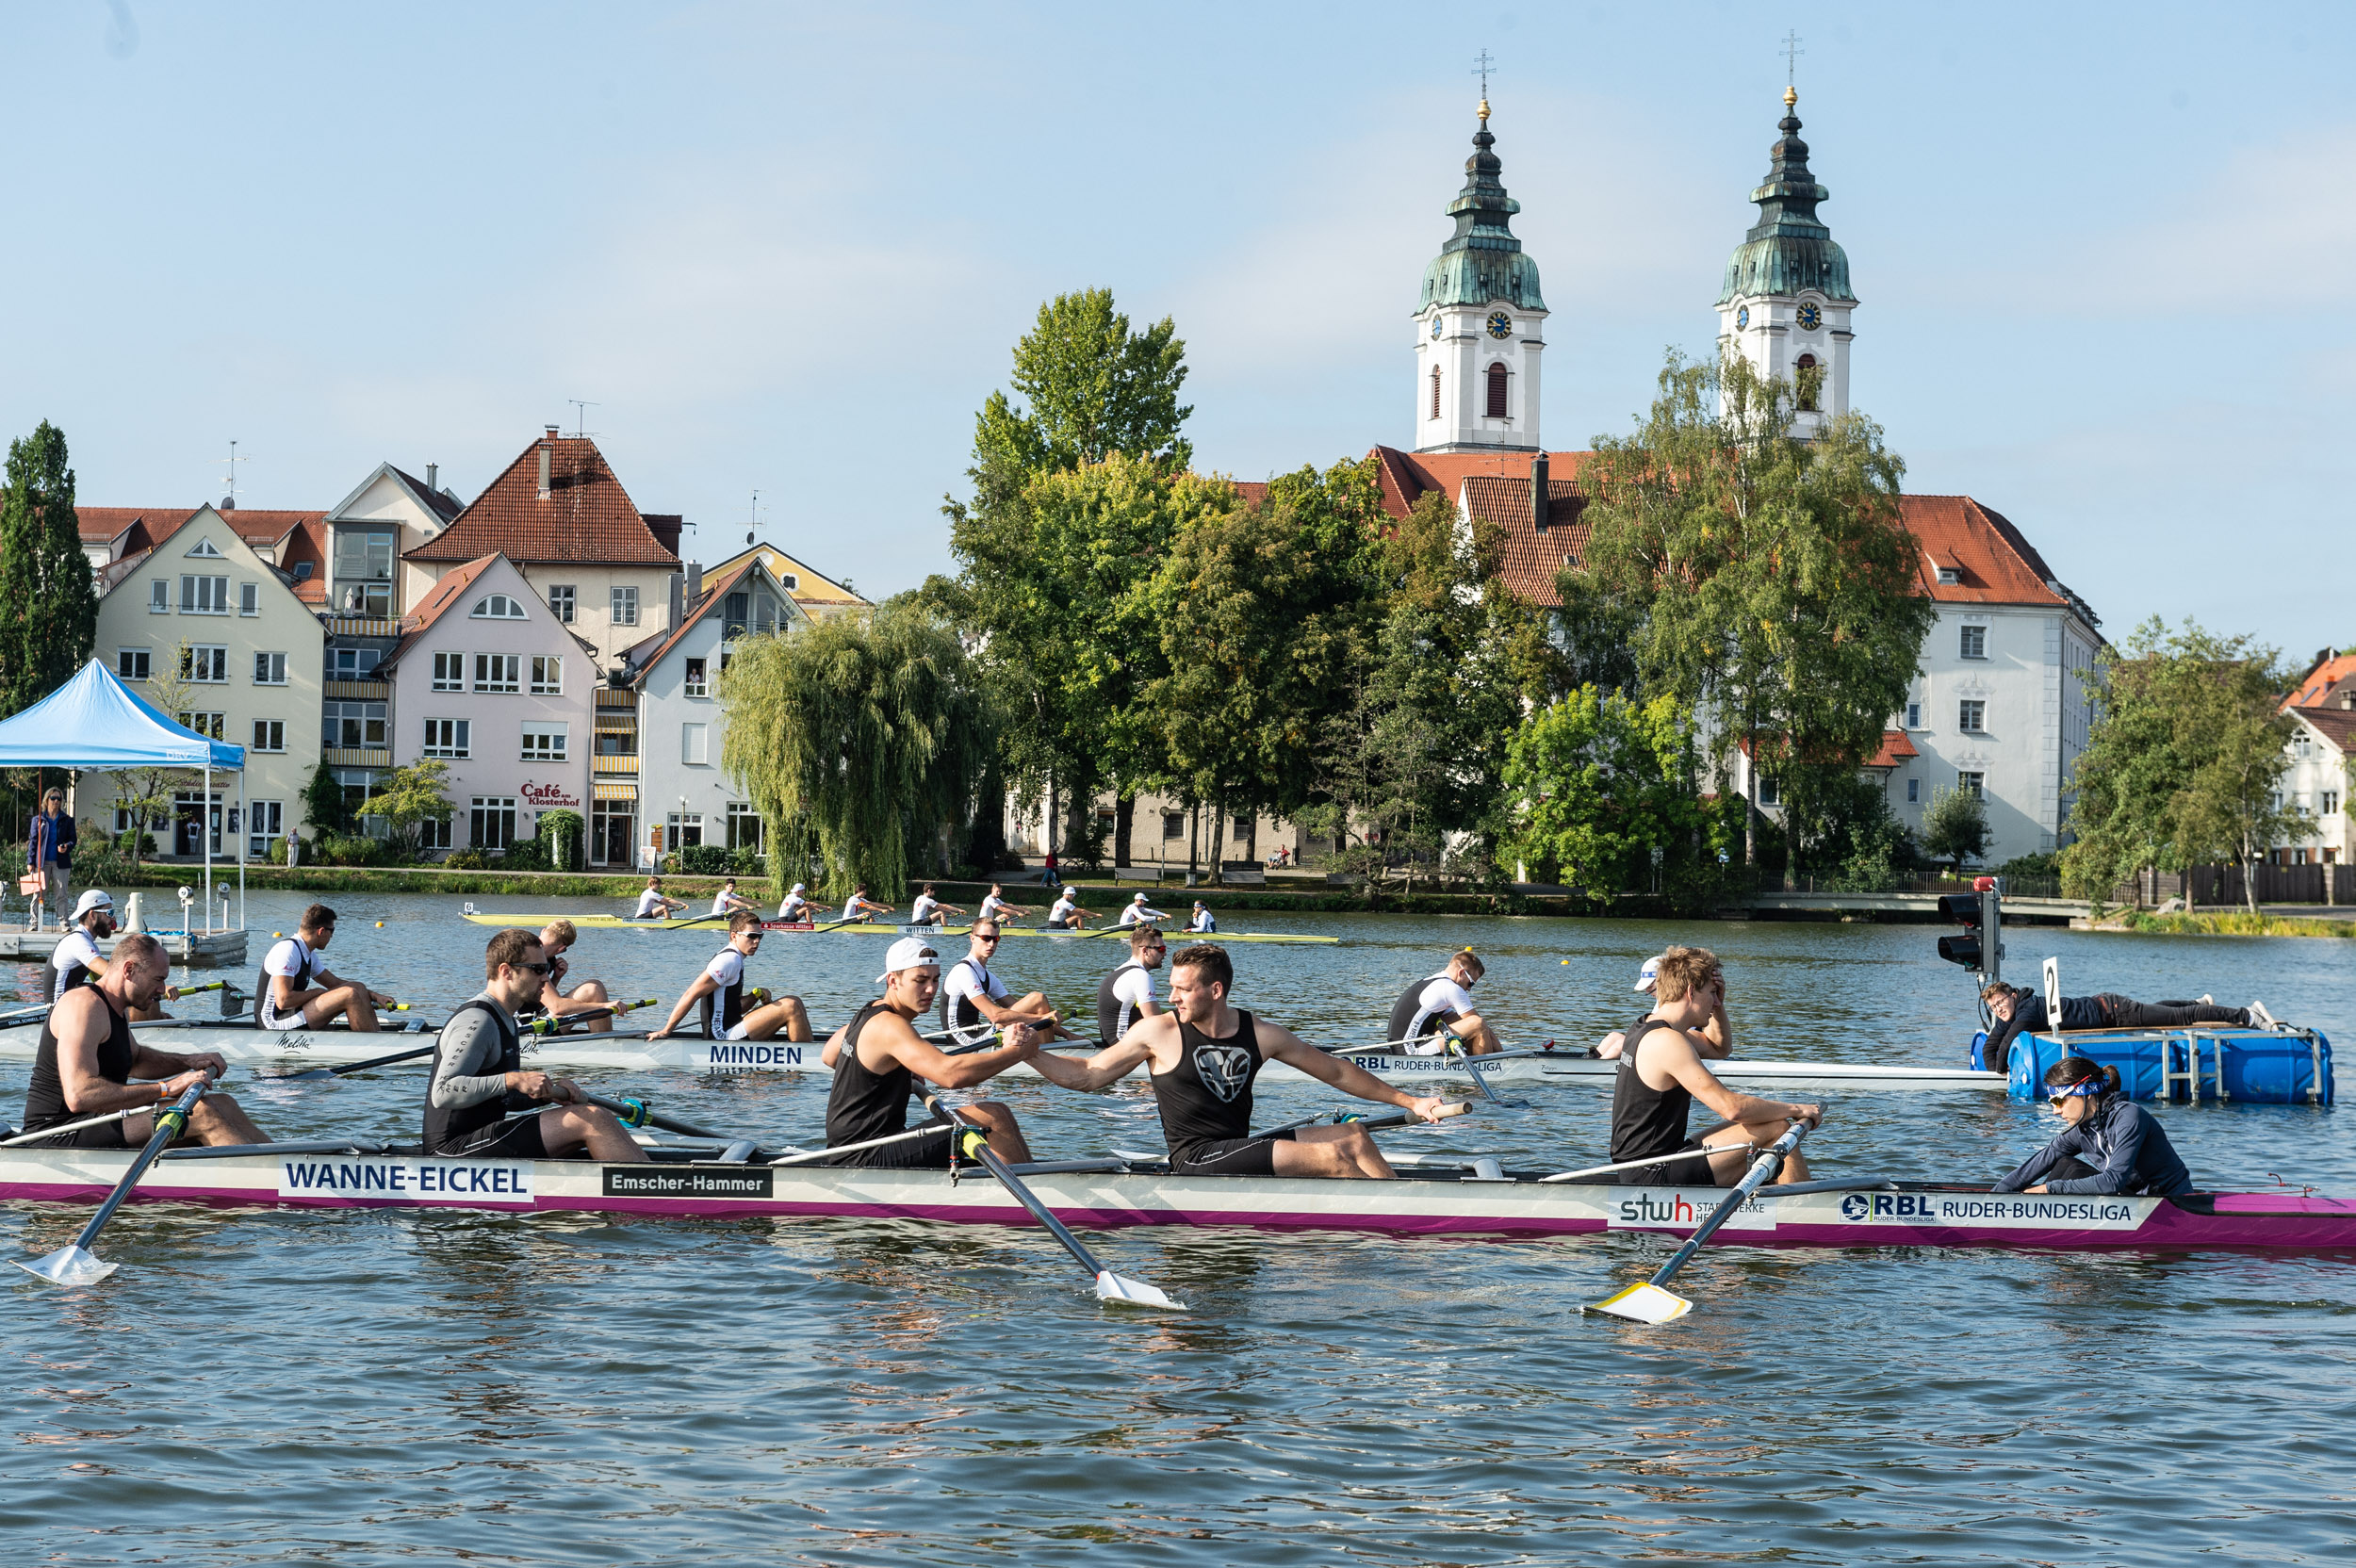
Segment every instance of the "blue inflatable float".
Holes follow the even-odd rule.
[[[2007,1074],[2007,1096],[2023,1102],[2043,1099],[2043,1074],[2066,1056],[2075,1055],[2119,1070],[2123,1091],[2133,1100],[2330,1105],[2334,1098],[2331,1042],[2320,1030],[2199,1026],[2184,1030],[2073,1031],[2068,1034],[2023,1034],[2014,1037],[2001,1069]],[[1984,1061],[1987,1034],[1974,1035],[1970,1062],[1976,1070],[1996,1070],[2001,1065]]]

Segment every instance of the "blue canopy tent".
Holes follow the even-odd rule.
[[[244,747],[207,738],[173,721],[130,690],[100,662],[93,660],[63,686],[35,706],[0,722],[0,767],[109,771],[146,766],[184,767],[204,772],[201,832],[205,852],[204,882],[208,925],[211,930],[213,813],[212,774],[217,771],[238,774],[238,824],[244,819]],[[239,930],[244,925],[244,840],[238,836]]]

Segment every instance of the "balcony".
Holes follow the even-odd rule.
[[[600,777],[635,778],[639,773],[639,758],[635,755],[608,756],[597,755],[592,758],[592,775]]]
[[[398,618],[391,616],[375,616],[337,612],[322,612],[319,616],[330,636],[393,638],[401,635]]]
[[[378,680],[346,680],[329,679],[324,684],[325,698],[369,701],[389,701],[390,682]]]
[[[638,706],[639,694],[635,689],[620,689],[600,685],[596,690],[595,708],[600,711],[621,710],[634,712]]]
[[[352,748],[330,746],[323,750],[324,760],[332,767],[372,768],[391,768],[389,748]]]

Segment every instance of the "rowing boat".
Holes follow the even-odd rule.
[[[471,922],[491,926],[535,928],[561,918],[570,921],[577,929],[664,931],[693,928],[726,937],[724,917],[689,917],[643,920],[607,914],[510,913],[471,911],[462,917]],[[819,934],[962,936],[972,926],[878,923],[788,922],[766,920],[761,923],[764,932],[815,932]],[[1164,928],[1170,937],[1214,943],[1270,943],[1302,945],[1338,945],[1339,938],[1300,933],[1243,932],[1187,933]],[[1004,933],[1036,935],[1065,941],[1109,939],[1127,928],[1101,926],[1091,930],[1050,930],[1008,923],[1001,927]]]
[[[712,1147],[661,1149],[649,1164],[437,1159],[368,1141],[168,1151],[133,1191],[134,1200],[241,1207],[446,1209],[532,1214],[586,1212],[672,1217],[901,1219],[1016,1227],[1034,1221],[994,1181],[947,1172],[788,1167],[712,1159]],[[1541,1172],[1487,1173],[1427,1161],[1390,1182],[1172,1175],[1153,1165],[1115,1156],[1015,1168],[1065,1225],[1094,1230],[1151,1225],[1542,1238],[1624,1231],[1687,1234],[1725,1196],[1720,1190],[1546,1183]],[[2307,1251],[2356,1248],[2356,1200],[2306,1196],[2298,1188],[2165,1198],[1998,1194],[1967,1184],[1824,1181],[1762,1191],[1716,1233],[1721,1244],[1839,1248],[1938,1246],[2025,1249],[2249,1249]],[[77,1204],[100,1201],[126,1169],[131,1151],[0,1149],[0,1199]]]

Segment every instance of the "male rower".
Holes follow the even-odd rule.
[[[803,923],[812,919],[812,906],[806,895],[806,883],[795,882],[783,901],[778,913],[778,921],[786,923]]]
[[[939,993],[940,1021],[953,1047],[970,1047],[1017,1024],[1038,1025],[1044,1037],[1069,1037],[1050,1002],[1038,990],[1013,1000],[1007,987],[988,968],[1001,939],[1001,929],[995,922],[977,920],[969,930],[969,953],[947,972]]]
[[[758,906],[752,901],[743,897],[736,891],[736,878],[728,877],[715,896],[709,913],[709,917],[725,917],[741,910],[748,910],[758,913]]]
[[[157,940],[143,932],[123,936],[108,970],[97,979],[71,988],[55,1004],[41,1025],[25,1101],[24,1130],[33,1133],[138,1106],[136,1114],[41,1140],[41,1147],[116,1149],[141,1147],[154,1133],[155,1108],[171,1103],[194,1084],[225,1071],[224,1058],[215,1053],[172,1054],[139,1045],[131,1033],[132,1015],[153,1006],[164,991],[171,960]],[[210,1145],[259,1144],[270,1141],[230,1096],[208,1093],[198,1101],[188,1119],[185,1139]]]
[[[841,921],[847,923],[872,920],[874,916],[895,912],[892,906],[883,906],[869,900],[865,884],[859,884],[844,906]]]
[[[1033,912],[1030,908],[1014,906],[1003,897],[1003,884],[993,883],[978,908],[978,918],[995,919],[1003,923],[1018,920]]]
[[[97,944],[116,932],[111,896],[102,889],[88,889],[79,896],[73,912],[72,926],[54,951],[49,961],[49,1000],[53,1004],[74,987],[96,981],[107,972],[109,963],[101,954]],[[133,1012],[134,1021],[154,1021],[165,1016],[159,1004]],[[167,985],[162,993],[164,999],[177,999],[180,988]]]
[[[662,920],[682,913],[688,906],[684,901],[669,897],[663,890],[661,875],[649,875],[646,889],[642,890],[633,918],[640,920]]]
[[[585,1157],[607,1163],[642,1162],[648,1157],[612,1111],[585,1102],[573,1081],[524,1069],[515,1015],[539,1005],[549,967],[537,935],[511,927],[496,932],[485,949],[486,984],[481,992],[454,1009],[437,1037],[434,1066],[422,1115],[423,1144],[427,1154],[451,1157],[517,1159]]]
[[[1160,968],[1167,951],[1165,938],[1157,928],[1148,925],[1135,928],[1128,937],[1131,956],[1100,982],[1096,1006],[1099,1047],[1117,1043],[1139,1019],[1158,1016],[1163,1010],[1154,997],[1153,972]]]
[[[376,1007],[392,1005],[394,999],[355,981],[347,981],[326,969],[321,956],[335,935],[336,916],[333,909],[316,902],[303,912],[295,937],[279,939],[265,956],[255,1004],[255,1023],[262,1029],[320,1028],[340,1012],[354,1031],[369,1032],[378,1029]]]
[[[693,1010],[700,1013],[699,1021],[687,1032],[713,1040],[768,1039],[783,1031],[790,1041],[804,1042],[812,1038],[805,1005],[799,996],[786,996],[747,1010],[744,1005],[744,972],[745,960],[757,954],[764,935],[759,914],[741,910],[729,918],[729,941],[680,996],[665,1023],[648,1037],[657,1040],[672,1037]]]
[[[966,1089],[1042,1054],[1032,1028],[1017,1024],[1006,1045],[950,1056],[920,1037],[913,1023],[933,1005],[941,976],[937,954],[922,938],[899,938],[887,951],[881,1000],[867,1003],[825,1046],[822,1058],[833,1070],[826,1117],[827,1146],[878,1145],[847,1150],[828,1165],[885,1168],[931,1168],[948,1165],[956,1133],[950,1121],[940,1118],[917,1135],[907,1137],[908,1101],[920,1077],[944,1089]],[[990,1150],[1010,1164],[1027,1163],[1032,1156],[1013,1113],[998,1102],[982,1102],[960,1109],[985,1131]]]
[[[2144,1004],[2116,993],[2099,993],[2088,997],[2061,997],[2059,1031],[2154,1028],[2164,1029],[2206,1023],[2249,1027],[2272,1027],[2275,1021],[2261,1001],[2240,1009],[2213,1005],[2207,999]],[[1983,1048],[1982,1059],[2003,1071],[2012,1039],[2019,1034],[2047,1032],[2052,1026],[2043,996],[1996,980],[1984,988],[1981,994],[1994,1020]]]
[[[1202,901],[1198,900],[1193,903],[1192,909],[1186,930],[1190,934],[1215,934],[1218,929],[1216,918]]]
[[[538,1005],[548,1017],[559,1021],[582,1015],[581,1027],[589,1033],[607,1033],[612,1031],[614,1019],[628,1011],[627,1006],[613,1004],[609,989],[598,979],[582,979],[569,993],[559,989],[569,970],[565,954],[578,939],[578,931],[571,921],[560,918],[547,923],[538,936],[549,968]]]
[[[1042,1051],[1033,1064],[1041,1074],[1063,1087],[1092,1091],[1116,1081],[1142,1063],[1149,1063],[1173,1173],[1389,1179],[1395,1173],[1369,1134],[1354,1122],[1252,1135],[1252,1083],[1266,1061],[1281,1061],[1357,1098],[1399,1106],[1430,1122],[1442,1119],[1442,1102],[1392,1087],[1342,1058],[1310,1046],[1284,1029],[1227,1004],[1234,971],[1226,950],[1205,943],[1185,949],[1172,959],[1170,1012],[1139,1020],[1115,1043],[1082,1062]]]
[[[1453,1037],[1468,1054],[1493,1054],[1503,1048],[1494,1029],[1475,1009],[1470,991],[1486,972],[1482,961],[1468,948],[1454,953],[1444,969],[1411,985],[1395,1003],[1388,1019],[1386,1040],[1432,1054],[1444,1049],[1446,1037]]]
[[[1614,1173],[1612,1179],[1626,1185],[1733,1186],[1747,1169],[1747,1152],[1775,1142],[1794,1120],[1821,1126],[1822,1106],[1765,1100],[1729,1089],[1705,1066],[1693,1039],[1723,1000],[1723,977],[1719,959],[1707,949],[1675,946],[1660,956],[1655,1007],[1629,1030],[1629,1041],[1617,1068],[1612,1118],[1611,1157],[1613,1164],[1692,1151],[1693,1155]],[[1689,1107],[1695,1098],[1723,1119],[1723,1123],[1696,1137],[1688,1136]],[[1787,1184],[1808,1180],[1807,1163],[1795,1151],[1785,1158],[1777,1182]]]
[[[1087,914],[1078,905],[1078,893],[1070,887],[1061,889],[1056,899],[1050,908],[1044,924],[1047,930],[1080,930],[1085,928]]]
[[[1734,1033],[1726,1007],[1724,980],[1722,975],[1716,1007],[1708,1022],[1702,1028],[1689,1032],[1698,1054],[1707,1059],[1725,1059],[1732,1055]],[[1628,1032],[1616,1030],[1605,1036],[1592,1054],[1602,1059],[1617,1059],[1624,1048]],[[1646,958],[1632,990],[1651,996],[1655,989],[1661,956]]]
[[[1135,894],[1130,904],[1123,908],[1119,919],[1119,924],[1125,927],[1146,923],[1167,922],[1170,917],[1165,913],[1148,906],[1146,894],[1140,891]]]
[[[936,897],[933,884],[926,882],[912,904],[908,923],[916,925],[940,925],[945,923],[945,916],[951,914],[962,915],[966,912],[962,907],[944,904]]]

